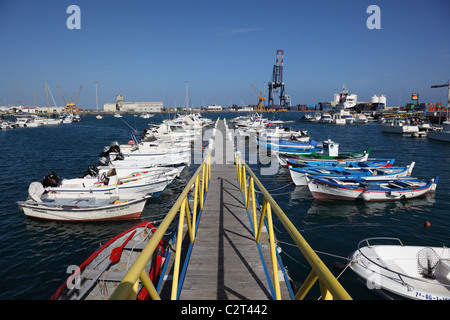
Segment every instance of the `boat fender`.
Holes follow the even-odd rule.
[[[361,197],[364,201],[368,201],[372,198],[371,197],[370,193],[369,193],[365,191],[364,190],[361,194]]]
[[[128,200],[120,201],[122,200],[115,200],[113,203],[114,205],[128,202]]]
[[[39,182],[32,182],[29,187],[28,191],[30,198],[37,202],[42,202],[41,197],[45,190],[44,189],[43,185]]]

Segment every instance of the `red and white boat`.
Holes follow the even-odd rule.
[[[74,273],[63,283],[51,297],[50,300],[105,300],[109,298],[135,261],[146,246],[156,230],[155,226],[151,222],[145,221],[117,235],[96,251],[78,267],[76,268]],[[163,252],[163,242],[161,240],[152,257],[147,263],[145,269],[153,283],[157,283],[160,276],[162,267],[164,263]],[[149,298],[148,293],[143,286],[137,296],[137,300],[145,300]]]
[[[308,187],[313,197],[318,200],[332,201],[337,200],[356,201],[354,200],[373,201],[387,201],[414,198],[430,193],[434,193],[436,189],[438,178],[430,179],[420,179],[407,177],[403,177],[387,180],[363,180],[359,178],[354,179],[352,178],[321,178],[308,176]]]

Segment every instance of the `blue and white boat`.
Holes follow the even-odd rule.
[[[355,168],[378,167],[391,167],[395,161],[394,157],[390,159],[369,159],[366,161],[349,161],[345,162],[339,161],[329,162],[307,161],[300,160],[294,159],[284,159],[285,166],[296,167],[322,167],[331,168],[329,167],[336,168]]]
[[[274,152],[278,158],[279,162],[282,166],[288,166],[287,160],[298,160],[299,163],[303,163],[302,167],[303,166],[316,165],[315,163],[321,164],[326,163],[336,163],[359,162],[364,162],[368,160],[370,150],[365,151],[361,152],[349,152],[343,153],[339,152],[339,144],[328,140],[323,142],[323,147],[322,152],[298,153],[285,153],[277,151]]]
[[[265,147],[270,150],[278,153],[284,155],[296,155],[301,154],[322,153],[323,151],[322,144],[312,139],[309,143],[307,143],[296,141],[281,139],[265,139],[257,138],[257,142],[259,146]]]
[[[405,177],[393,179],[381,180],[364,180],[360,178],[321,178],[312,176],[308,178],[308,187],[313,197],[318,200],[333,201],[337,200],[352,201],[358,200],[369,201],[387,201],[414,198],[435,192],[437,185],[438,177],[431,179],[425,179]]]
[[[314,166],[298,168],[289,167],[291,177],[296,186],[302,186],[307,185],[307,176],[324,178],[360,178],[363,180],[369,180],[392,179],[410,176],[415,164],[413,161],[410,165],[403,167],[322,167]]]

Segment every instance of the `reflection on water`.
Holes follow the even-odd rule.
[[[357,215],[362,216],[375,216],[384,215],[392,213],[400,213],[403,211],[419,211],[423,212],[431,211],[432,206],[435,202],[434,195],[427,195],[423,197],[411,199],[406,199],[395,201],[371,202],[358,201],[352,202],[338,201],[330,202],[315,200],[312,201],[310,208],[307,213],[307,216],[312,218],[316,216],[327,217],[349,217]]]

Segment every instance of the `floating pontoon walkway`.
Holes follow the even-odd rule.
[[[218,300],[235,299],[272,299],[271,287],[272,269],[270,262],[270,249],[266,230],[258,245],[255,241],[254,229],[251,224],[236,175],[236,168],[234,164],[234,150],[226,152],[226,148],[232,146],[231,141],[223,139],[223,163],[211,163],[211,179],[198,230],[180,296],[180,300],[187,299],[214,299]],[[220,120],[216,129],[222,133],[216,134],[216,138],[226,137],[224,122]],[[290,299],[286,285],[282,293],[282,299]],[[215,141],[216,146],[220,145],[219,141]],[[229,161],[233,164],[225,164]]]
[[[352,299],[297,230],[248,166],[240,158],[239,153],[235,154],[233,140],[228,134],[224,120],[219,120],[216,124],[212,154],[207,156],[195,173],[147,245],[111,297],[111,299],[135,299],[141,281],[153,299],[207,300],[232,300],[303,299],[318,279],[320,287],[322,299]],[[277,249],[272,220],[272,212],[276,215],[312,268],[309,274],[305,274],[305,279],[295,279],[303,284],[297,291],[293,292]],[[158,243],[178,216],[178,230],[174,238],[160,282],[153,284],[144,268],[156,249]],[[261,204],[257,203],[255,195],[256,187],[264,198]]]

